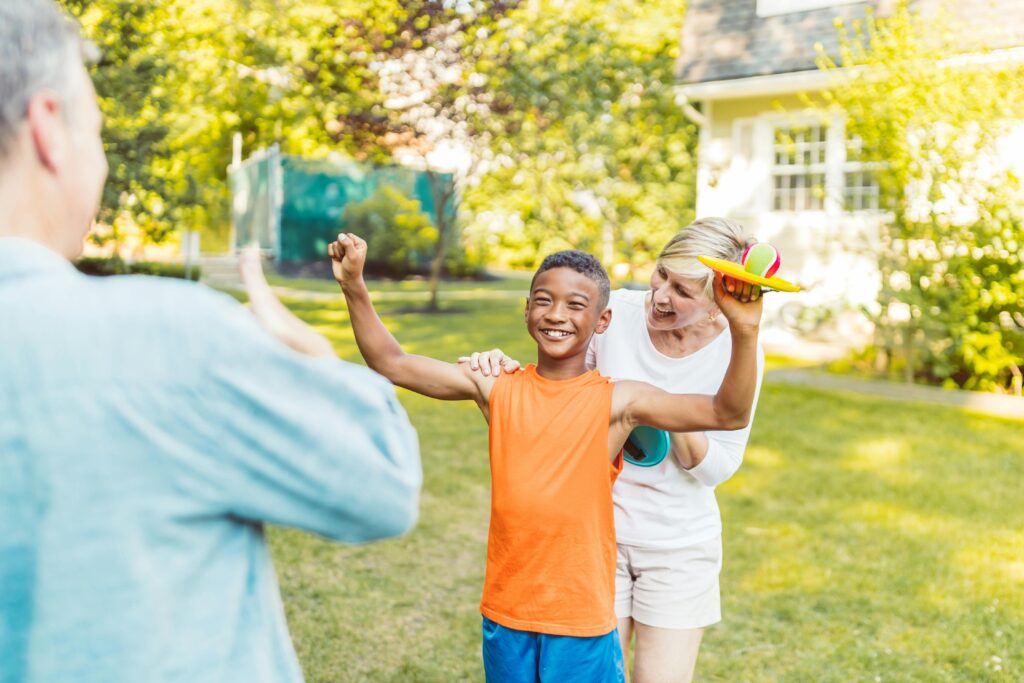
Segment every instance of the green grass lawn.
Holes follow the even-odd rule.
[[[698,669],[699,680],[736,682],[809,681],[1024,681],[1024,455],[1020,449],[1022,423],[969,415],[950,409],[768,383],[763,390],[747,458],[736,476],[717,490],[725,525],[725,561],[722,579],[724,621],[707,632]],[[308,681],[481,682],[478,603],[483,577],[489,494],[485,423],[472,404],[431,401],[402,391],[400,396],[420,434],[425,476],[420,523],[407,537],[363,547],[341,547],[295,531],[272,530],[270,536],[291,629]],[[457,311],[432,316],[393,313],[411,304],[382,303],[385,321],[409,350],[452,360],[462,353],[498,345],[523,361],[533,358],[533,345],[523,329],[521,301],[453,301]],[[295,312],[330,336],[345,359],[358,358],[342,304],[289,301]]]

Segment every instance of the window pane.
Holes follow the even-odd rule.
[[[849,171],[844,174],[844,209],[848,211],[875,210],[879,209],[879,189],[877,183],[869,171]]]
[[[809,177],[810,185],[808,193],[808,207],[813,210],[822,210],[824,205],[825,187],[825,179],[824,174],[813,174]]]
[[[774,170],[772,206],[775,211],[821,210],[824,205],[824,174],[819,168],[826,163],[826,147],[827,127],[820,125],[778,127],[773,130],[774,142]]]

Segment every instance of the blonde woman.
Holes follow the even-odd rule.
[[[729,432],[672,434],[672,455],[653,467],[626,466],[613,489],[617,540],[616,610],[624,655],[635,640],[633,683],[685,683],[692,680],[704,629],[721,620],[719,578],[722,561],[722,525],[714,489],[738,471],[751,429],[747,428]],[[713,272],[695,258],[702,254],[738,262],[745,247],[752,242],[738,223],[722,218],[708,218],[696,221],[676,234],[660,252],[648,291],[616,290],[611,295],[612,322],[607,332],[593,337],[587,363],[608,377],[645,381],[674,393],[715,393],[723,379],[731,353],[731,340],[726,321],[713,301]],[[473,367],[488,375],[517,369],[518,363],[497,350],[467,358]],[[764,364],[763,351],[758,353],[758,394]]]

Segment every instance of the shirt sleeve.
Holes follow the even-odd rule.
[[[265,332],[245,310],[233,302],[220,302],[217,311],[220,344],[214,343],[201,358],[202,376],[192,397],[191,437],[196,457],[187,458],[187,481],[220,512],[244,519],[304,529],[335,540],[361,542],[402,534],[415,524],[422,477],[417,436],[388,381],[366,368],[332,358],[311,358],[292,351]]]
[[[753,423],[764,374],[764,350],[758,346],[758,376],[750,421],[744,429],[730,431],[709,431],[705,433],[708,439],[708,451],[700,463],[686,471],[706,487],[713,488],[725,482],[735,474],[741,465]]]

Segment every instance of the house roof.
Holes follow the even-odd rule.
[[[683,26],[680,57],[677,64],[677,77],[680,82],[692,84],[812,70],[816,69],[816,43],[821,43],[829,55],[838,53],[838,38],[835,23],[837,18],[846,22],[864,17],[868,6],[892,5],[884,0],[867,0],[851,3],[837,3],[832,7],[764,17],[757,16],[757,0],[690,0]],[[990,47],[1024,46],[1024,3],[1020,0],[957,0],[954,11],[970,26],[971,41]],[[924,12],[941,6],[942,0],[912,0],[912,6]]]

